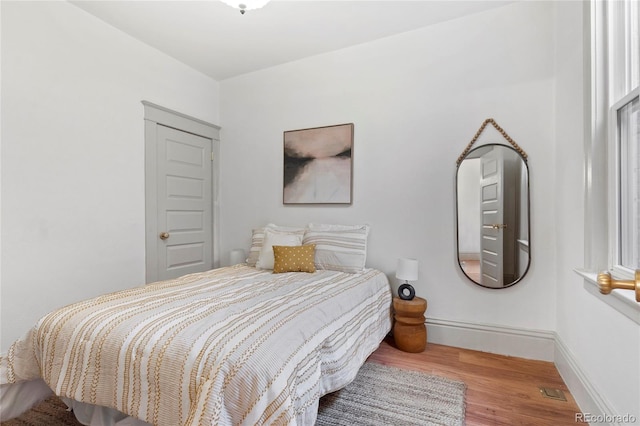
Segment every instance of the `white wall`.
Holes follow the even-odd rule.
[[[213,123],[219,122],[219,100],[218,83],[141,43],[66,2],[3,2],[2,6],[2,106],[2,257],[1,296],[2,350],[31,327],[39,317],[54,308],[88,297],[144,283],[144,129],[142,100],[147,100]]]
[[[427,316],[431,318],[544,330],[555,329],[555,283],[551,276],[556,269],[554,225],[555,209],[549,198],[554,188],[554,75],[553,3],[544,2],[518,2],[508,6],[396,36],[230,79],[221,82],[221,145],[223,186],[221,190],[221,256],[223,262],[232,248],[249,246],[250,229],[271,222],[300,225],[310,222],[371,223],[368,266],[379,268],[392,278],[398,257],[414,257],[420,260],[420,280],[414,284],[418,295],[428,298]],[[528,153],[531,167],[532,225],[532,265],[529,273],[520,284],[501,291],[485,289],[469,282],[458,268],[455,250],[455,184],[456,160],[484,120],[492,116]],[[354,199],[352,206],[283,206],[282,201],[283,131],[349,122],[355,123],[354,172]],[[493,133],[493,141],[500,141],[499,134]]]
[[[588,63],[588,43],[586,49],[583,44],[588,34],[583,24],[588,5],[581,2],[557,2],[556,97],[555,108],[558,112],[556,122],[555,171],[556,179],[553,201],[556,207],[555,240],[557,261],[553,279],[556,283],[557,305],[557,335],[569,354],[574,365],[602,401],[605,407],[589,406],[589,398],[574,392],[582,409],[595,414],[602,414],[597,409],[606,408],[610,414],[634,414],[640,425],[640,329],[635,322],[596,298],[583,288],[583,279],[573,272],[573,268],[589,266],[584,264],[585,228],[585,170],[583,165],[585,140],[591,136],[585,129],[590,111],[588,94],[589,76],[583,73],[584,66]],[[593,179],[606,179],[606,176],[594,176]]]
[[[0,317],[2,310],[1,306],[2,302],[2,290],[1,286],[2,268],[2,245],[1,241],[2,229],[2,222],[1,218],[2,206],[2,149],[2,104],[1,99],[3,99],[2,92],[2,56],[0,52]],[[2,352],[1,349],[3,347],[1,341],[3,332],[0,328],[0,352]],[[0,4],[0,25],[2,21],[2,7]],[[0,27],[0,48],[2,45],[2,32]]]
[[[456,203],[458,234],[458,251],[462,254],[476,254],[475,259],[480,259],[481,211],[481,199],[480,192],[481,166],[479,158],[469,158],[460,164],[456,175],[457,198]]]

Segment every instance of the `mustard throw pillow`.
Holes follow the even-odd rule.
[[[273,246],[274,262],[273,273],[295,272],[307,272],[312,273],[316,271],[314,260],[315,254],[315,244],[307,244],[309,245],[293,246]]]

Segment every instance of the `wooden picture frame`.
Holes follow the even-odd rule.
[[[283,151],[284,174],[283,179],[283,204],[352,204],[353,174],[353,145],[354,123],[287,131],[284,132]]]

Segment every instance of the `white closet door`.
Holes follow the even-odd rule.
[[[482,225],[481,236],[481,284],[488,287],[500,287],[504,286],[503,263],[503,239],[504,235],[503,208],[503,159],[500,150],[493,149],[481,157],[481,181],[480,185],[481,195],[481,221]]]
[[[206,138],[164,126],[158,124],[157,135],[157,217],[158,235],[157,242],[158,264],[158,280],[173,278],[190,273],[212,269],[212,163],[211,159],[212,141]]]

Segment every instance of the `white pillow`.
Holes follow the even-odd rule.
[[[310,224],[303,238],[303,244],[315,244],[316,248],[315,257],[315,265],[317,269],[332,270],[351,273],[363,272],[365,266],[367,253],[367,239],[369,231],[369,225],[328,225]]]
[[[299,227],[292,227],[280,226],[270,223],[264,227],[258,228],[252,230],[252,234],[251,245],[249,250],[248,257],[246,261],[249,266],[255,267],[257,262],[263,245],[265,229],[275,229],[280,231],[299,232],[304,232],[305,228]]]
[[[259,257],[256,263],[256,267],[260,269],[268,269],[272,270],[274,266],[274,257],[273,246],[298,246],[302,245],[302,241],[304,234],[304,230],[300,231],[284,231],[270,228],[266,228],[264,234],[264,240]]]

